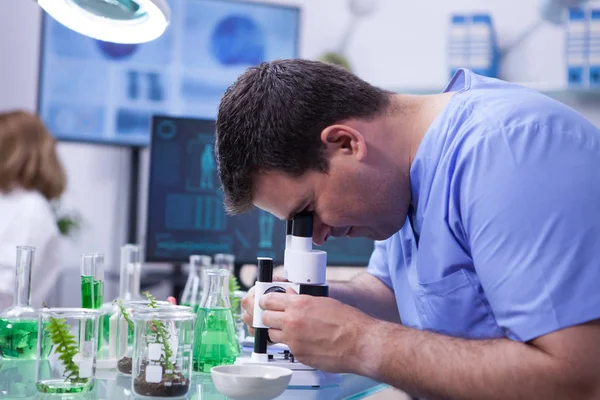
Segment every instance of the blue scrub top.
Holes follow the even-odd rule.
[[[455,92],[449,103],[428,129],[419,147],[410,171],[413,207],[412,229],[408,220],[400,231],[387,240],[377,242],[367,270],[394,290],[403,325],[464,338],[490,338],[507,337],[514,340],[526,341],[562,328],[600,318],[600,130],[572,109],[535,91],[510,83],[477,75],[467,70],[459,70],[444,91]]]

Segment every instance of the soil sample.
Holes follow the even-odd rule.
[[[118,362],[117,367],[118,371],[122,373],[127,375],[131,375],[132,371],[132,358],[130,357],[122,357]]]
[[[170,374],[165,374],[163,373],[161,382],[155,383],[146,382],[145,377],[145,365],[143,365],[139,376],[134,379],[134,389],[137,395],[156,397],[180,397],[185,396],[188,392],[190,383],[189,379],[185,378],[181,373],[176,371]]]

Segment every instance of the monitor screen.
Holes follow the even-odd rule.
[[[220,188],[213,154],[215,120],[176,117],[156,116],[152,120],[150,159],[150,173],[147,214],[146,241],[146,261],[161,262],[187,263],[190,255],[195,254],[213,255],[217,253],[233,253],[239,263],[255,263],[257,257],[271,257],[278,263],[282,263],[285,243],[286,224],[272,215],[257,208],[247,213],[236,216],[226,216],[223,205],[223,194]],[[330,238],[324,246],[314,247],[328,252],[328,265],[366,266],[374,246],[372,240],[357,238]]]
[[[171,8],[171,24],[161,37],[149,43],[129,45],[103,42],[79,34],[65,27],[44,13],[42,37],[38,111],[56,139],[121,145],[144,146],[149,143],[150,117],[154,114],[178,115],[214,119],[220,98],[226,89],[247,67],[276,59],[298,57],[299,8],[276,4],[223,0],[166,0]]]

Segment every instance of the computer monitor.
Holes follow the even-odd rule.
[[[218,179],[213,153],[215,120],[164,116],[156,116],[152,119],[149,186],[145,242],[146,260],[152,262],[187,263],[190,255],[195,254],[213,255],[217,253],[234,253],[238,264],[256,263],[257,257],[272,257],[276,263],[283,263],[286,228],[286,224],[272,215],[257,208],[245,214],[234,216],[226,215],[223,205],[223,195]],[[374,246],[373,240],[359,238],[330,238],[320,249],[328,252],[328,265],[366,266]]]
[[[298,57],[300,8],[278,4],[227,0],[167,0],[172,12],[170,25],[160,38],[144,44],[121,44],[102,42],[72,31],[44,13],[42,31],[39,82],[38,112],[54,136],[60,140],[140,147],[149,144],[150,115],[163,114],[215,119],[219,100],[226,89],[246,68],[264,61]]]

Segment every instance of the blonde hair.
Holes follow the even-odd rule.
[[[14,111],[6,113],[0,113],[0,191],[7,192],[18,186],[31,190],[36,190],[49,200],[57,198],[64,192],[66,184],[66,175],[57,155],[55,139],[51,135],[41,120],[34,114],[24,111]]]

